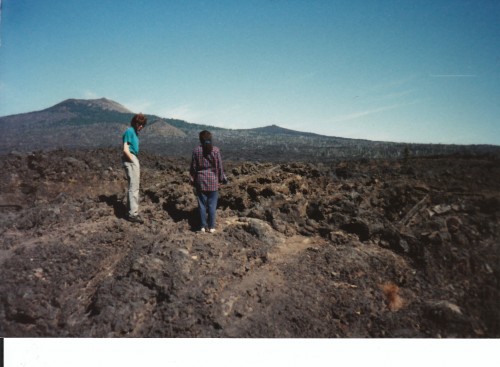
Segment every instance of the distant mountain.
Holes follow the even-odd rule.
[[[77,113],[81,112],[88,113],[89,110],[102,111],[110,111],[128,114],[134,113],[122,105],[114,101],[104,98],[100,99],[93,99],[89,100],[77,99],[68,99],[46,110],[49,111],[69,111]]]
[[[226,129],[207,125],[190,123],[182,120],[166,118],[146,114],[149,123],[141,133],[141,148],[156,153],[175,156],[189,156],[193,147],[198,144],[198,132],[205,129],[214,132],[214,142],[224,151],[224,156],[234,160],[271,161],[320,161],[329,162],[340,159],[365,158],[397,158],[428,155],[458,154],[493,154],[500,158],[500,147],[481,145],[464,146],[458,145],[396,143],[334,137],[292,130],[273,125],[250,129]],[[118,152],[121,148],[121,136],[130,123],[133,112],[117,102],[105,98],[88,100],[80,99],[68,99],[49,108],[39,111],[0,117],[0,154],[18,151],[52,150],[62,148],[83,148],[116,147]]]
[[[0,119],[0,139],[1,143],[0,152],[8,152],[13,150],[28,151],[43,149],[70,148],[86,148],[116,146],[121,146],[121,136],[128,126],[134,113],[119,103],[105,98],[88,100],[78,99],[68,99],[49,108],[39,111],[2,117]],[[143,135],[144,141],[154,144],[164,144],[166,138],[175,137],[185,137],[185,133],[169,124],[162,118],[152,115],[147,115],[149,124]]]
[[[122,121],[134,113],[118,103],[104,98],[92,100],[70,99],[64,101],[44,110],[13,115],[0,118],[1,124],[16,124],[16,127],[35,127],[34,124],[38,126],[46,126],[60,122],[70,123],[81,122],[95,122],[96,118],[101,121],[116,122],[117,120]]]
[[[252,131],[256,133],[260,133],[272,135],[287,135],[297,136],[320,137],[325,137],[321,135],[313,133],[306,132],[302,132],[294,130],[283,128],[273,124],[268,126],[257,128],[249,129],[247,130]]]

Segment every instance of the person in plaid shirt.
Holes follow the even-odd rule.
[[[215,228],[216,210],[218,198],[219,183],[228,183],[224,172],[223,165],[220,151],[217,147],[213,146],[212,135],[209,131],[205,130],[199,133],[200,145],[193,150],[190,168],[190,182],[196,189],[201,222],[201,232],[206,232],[215,233]],[[207,210],[208,212],[208,224],[207,221]]]

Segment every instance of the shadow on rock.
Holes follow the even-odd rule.
[[[175,222],[179,222],[185,220],[187,220],[192,230],[197,229],[200,225],[199,213],[198,208],[192,208],[187,210],[179,209],[177,206],[175,201],[168,201],[163,204],[163,208]]]
[[[120,200],[116,194],[112,195],[100,195],[99,197],[99,201],[105,203],[109,206],[113,207],[114,211],[114,215],[118,218],[125,218],[127,214],[127,207],[125,203],[124,204],[122,200]]]

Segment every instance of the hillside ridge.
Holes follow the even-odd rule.
[[[103,97],[98,99],[75,99],[73,98],[67,99],[45,110],[54,110],[68,108],[81,107],[100,108],[107,111],[113,111],[130,114],[133,112],[121,104],[117,102]]]
[[[142,111],[148,118],[148,126],[142,132],[141,147],[151,152],[173,156],[189,156],[193,145],[198,144],[198,134],[200,130],[207,129],[212,131],[217,145],[227,154],[236,160],[273,161],[307,161],[322,162],[334,159],[383,158],[403,158],[405,154],[412,156],[447,155],[451,154],[480,155],[488,154],[500,157],[500,146],[481,145],[417,144],[377,141],[329,136],[283,128],[275,124],[249,129],[231,129],[161,117]],[[43,110],[0,117],[0,154],[18,151],[50,150],[63,148],[103,148],[115,146],[120,142],[124,129],[129,126],[133,112],[119,103],[103,97],[98,99],[67,99]]]

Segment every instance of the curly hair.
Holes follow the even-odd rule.
[[[142,125],[142,126],[146,125],[147,121],[147,118],[141,113],[134,115],[131,121],[131,126],[136,127],[134,126]]]

